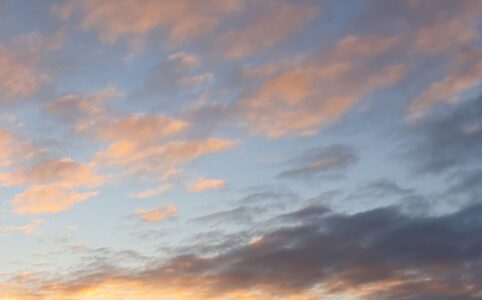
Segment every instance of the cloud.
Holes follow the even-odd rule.
[[[155,181],[162,181],[179,172],[180,166],[184,163],[209,153],[231,149],[236,143],[235,141],[221,138],[187,139],[178,136],[183,133],[192,125],[187,121],[161,114],[141,113],[129,113],[122,115],[116,115],[111,112],[106,105],[106,100],[123,95],[114,87],[107,88],[85,94],[70,94],[61,97],[47,108],[53,112],[71,114],[74,121],[73,131],[100,142],[108,142],[107,146],[96,152],[92,160],[92,165],[98,168],[110,167],[119,168],[125,171],[127,175],[133,175],[143,179],[148,178]],[[144,195],[151,194],[155,191],[150,191]]]
[[[36,231],[37,227],[43,223],[43,219],[35,219],[30,223],[23,225],[12,225],[1,228],[0,226],[0,233],[9,233],[16,232],[26,234],[32,234]]]
[[[84,201],[96,195],[97,191],[79,192],[73,190],[52,185],[34,185],[29,187],[24,191],[14,196],[11,202],[14,208],[14,212],[20,214],[56,213],[70,208],[73,204]]]
[[[187,186],[188,190],[192,192],[199,192],[212,189],[217,189],[221,188],[225,186],[225,181],[220,179],[210,179],[200,178],[196,180],[196,181],[188,183]]]
[[[87,296],[89,292],[95,292],[97,296],[115,297],[113,286],[136,286],[140,295],[146,294],[185,298],[193,295],[207,299],[213,299],[261,296],[265,299],[315,299],[321,296],[333,297],[340,295],[368,299],[420,300],[425,299],[476,299],[480,293],[481,244],[477,238],[482,226],[480,218],[482,206],[474,205],[449,214],[437,216],[413,216],[403,213],[396,207],[380,208],[354,214],[339,214],[323,206],[306,207],[277,217],[276,228],[266,229],[255,236],[263,236],[254,243],[244,242],[231,246],[227,251],[201,256],[191,253],[180,254],[167,260],[133,269],[128,269],[111,266],[99,262],[93,267],[72,273],[67,279],[44,281],[35,292],[75,297]]]
[[[57,157],[47,149],[28,140],[19,137],[7,129],[0,129],[0,144],[4,150],[0,152],[0,184],[7,186],[15,185],[25,187],[24,191],[17,194],[11,200],[14,212],[21,214],[40,213],[52,213],[67,209],[75,203],[86,200],[98,193],[90,190],[105,183],[105,178],[97,174],[91,165],[78,162],[66,157]]]
[[[414,138],[407,145],[409,150],[407,154],[415,164],[416,172],[420,172],[434,174],[475,166],[479,158],[479,154],[482,149],[482,131],[475,126],[482,117],[482,104],[481,97],[479,96],[473,99],[462,102],[457,106],[442,111],[438,114],[424,119],[418,122],[411,127]]]
[[[471,49],[466,51],[458,53],[453,59],[452,66],[447,72],[446,76],[442,79],[433,83],[416,98],[411,104],[409,108],[411,118],[418,118],[424,115],[428,108],[437,103],[444,102],[457,102],[461,93],[479,84],[482,78],[482,55],[481,50]]]
[[[162,115],[131,114],[124,117],[112,120],[112,122],[100,130],[99,134],[101,138],[108,140],[130,141],[130,142],[143,144],[157,141],[163,137],[169,136],[178,133],[186,128],[189,124],[184,121],[178,120]]]
[[[480,16],[482,16],[482,5],[475,1],[463,1],[455,3],[450,1],[418,1],[394,3],[378,3],[374,0],[369,14],[377,14],[378,18],[372,18],[368,15],[363,15],[364,23],[370,23],[374,22],[375,26],[386,25],[388,20],[397,20],[390,26],[386,26],[382,31],[397,29],[397,34],[401,34],[403,43],[399,46],[398,57],[407,56],[403,59],[411,63],[418,76],[414,76],[418,81],[425,76],[420,74],[430,74],[424,68],[438,70],[442,69],[443,77],[438,79],[429,78],[428,86],[423,88],[422,92],[414,98],[409,106],[408,113],[410,118],[421,118],[434,105],[455,100],[465,91],[479,83],[481,75],[480,66],[479,40],[480,36],[479,27]],[[430,63],[419,67],[415,65],[421,60],[434,60]]]
[[[172,170],[178,169],[179,165],[209,153],[222,151],[232,148],[235,143],[230,140],[215,138],[209,138],[204,140],[176,140],[156,143],[144,144],[139,144],[134,141],[124,140],[118,140],[110,144],[108,148],[97,153],[95,159],[100,165],[113,166],[118,166],[139,177],[146,177],[162,179],[167,175],[172,173]]]
[[[75,124],[78,130],[81,130],[91,124],[99,121],[98,119],[103,118],[104,107],[108,101],[122,96],[123,95],[118,89],[113,86],[108,86],[101,89],[79,93],[67,93],[60,96],[46,105],[46,110],[51,113],[53,113],[60,117],[62,121],[66,122],[79,123]]]
[[[179,107],[174,107],[173,104],[179,105],[179,101],[185,102],[186,98],[191,99],[196,97],[214,84],[215,80],[214,73],[205,71],[198,55],[184,52],[177,52],[162,59],[150,69],[145,78],[142,86],[130,96],[132,99],[154,98],[158,101],[161,94],[163,99],[168,96],[166,100],[162,101],[163,107],[169,107],[173,106],[174,109],[179,109]]]
[[[0,167],[7,167],[12,165],[19,161],[20,159],[24,160],[29,159],[40,153],[42,151],[40,148],[29,141],[18,136],[13,132],[7,128],[0,127]]]
[[[49,36],[45,36],[34,32],[17,36],[12,40],[7,43],[0,44],[0,94],[7,99],[11,99],[28,96],[37,90],[41,85],[49,80],[49,76],[48,72],[40,67],[41,63],[41,59],[51,52],[58,49],[63,40],[65,35],[63,31],[59,31]]]
[[[91,187],[101,185],[105,179],[95,173],[90,166],[76,162],[68,158],[61,158],[59,159],[47,159],[34,164],[26,168],[15,169],[5,173],[0,173],[0,182],[5,185],[49,185],[54,184],[58,186],[70,188],[80,186]]]
[[[375,64],[370,61],[393,47],[397,41],[396,37],[387,38],[374,36],[349,36],[339,41],[330,51],[306,58],[303,63],[288,68],[271,76],[251,93],[240,99],[233,105],[233,109],[243,118],[249,128],[256,132],[260,133],[272,138],[280,137],[286,135],[310,135],[316,133],[320,127],[339,118],[357,102],[362,98],[375,90],[391,85],[403,77],[405,69],[402,64]]]
[[[70,1],[53,7],[53,12],[62,19],[67,19],[73,16],[76,11],[80,14],[80,26],[85,29],[98,29],[102,40],[108,42],[114,42],[123,37],[131,37],[142,38],[151,32],[157,30],[166,32],[169,40],[178,43],[195,38],[214,29],[223,18],[239,9],[242,1],[234,0],[221,1],[217,0],[210,0],[200,3],[196,1],[184,0],[172,2],[161,2],[154,0],[130,1],[131,0],[112,1],[81,0],[83,1]]]
[[[414,34],[414,44],[413,46],[415,51],[432,53],[436,53],[450,48],[456,46],[468,44],[477,38],[478,34],[475,25],[473,21],[467,22],[467,18],[465,22],[458,20],[451,20],[443,22],[438,22],[419,28]]]
[[[225,224],[229,222],[234,222],[240,224],[247,224],[252,222],[254,214],[263,212],[266,210],[258,207],[239,206],[239,207],[228,209],[222,210],[199,217],[195,218],[194,221],[205,224],[212,224],[216,225]]]
[[[311,2],[268,1],[262,3],[256,3],[256,8],[250,6],[249,13],[245,19],[245,24],[224,33],[220,36],[219,41],[220,47],[224,49],[224,55],[229,58],[239,58],[268,49],[276,45],[288,37],[298,32],[317,15],[319,10],[318,6]]]
[[[171,187],[171,185],[169,184],[162,184],[162,185],[156,188],[148,189],[138,192],[131,194],[132,197],[139,198],[148,198],[163,194],[167,192]]]
[[[323,175],[330,174],[346,170],[350,166],[354,164],[358,161],[358,157],[353,148],[343,145],[335,144],[326,147],[322,147],[308,150],[287,162],[290,168],[278,174],[278,177],[283,178],[313,179],[318,178]]]
[[[168,60],[174,61],[176,62],[178,67],[183,68],[188,68],[188,69],[196,67],[199,63],[199,59],[196,55],[190,54],[188,54],[184,52],[176,52],[168,57]]]
[[[135,215],[139,217],[142,221],[147,222],[157,222],[173,218],[175,215],[177,210],[174,204],[170,203],[166,204],[160,205],[158,207],[151,209],[139,209],[135,211]]]

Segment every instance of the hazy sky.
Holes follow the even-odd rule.
[[[482,47],[482,0],[295,1],[291,0],[42,0],[0,0],[0,300],[180,300],[191,299],[249,300],[307,300],[330,299],[353,300],[469,300],[482,298]]]

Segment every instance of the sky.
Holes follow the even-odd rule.
[[[0,300],[334,300],[473,300],[482,298],[482,1],[474,0],[319,0],[64,0],[0,0]]]

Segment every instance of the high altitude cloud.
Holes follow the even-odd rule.
[[[300,65],[285,69],[268,78],[251,94],[241,99],[233,107],[244,117],[247,124],[253,131],[261,133],[271,137],[278,137],[289,134],[308,135],[315,133],[322,126],[340,117],[359,100],[371,92],[392,84],[401,79],[404,74],[404,66],[396,63],[390,64],[376,64],[371,61],[393,47],[397,41],[397,37],[357,36],[350,36],[343,39],[327,52],[316,55],[308,59]]]
[[[30,159],[42,150],[27,140],[19,137],[11,130],[4,128],[0,127],[0,145],[3,147],[0,147],[0,167],[7,167],[13,164],[20,159]]]
[[[236,0],[221,1],[217,0],[211,0],[202,2],[187,0],[169,2],[149,0],[134,1],[130,0],[112,1],[83,0],[79,1],[67,1],[66,3],[54,6],[53,10],[59,17],[66,19],[70,17],[76,12],[80,12],[80,25],[86,29],[98,29],[102,40],[112,42],[122,37],[143,36],[154,30],[166,31],[169,39],[175,42],[182,42],[196,37],[213,29],[223,18],[239,9],[242,1]]]
[[[50,52],[57,49],[62,42],[64,36],[64,32],[60,31],[49,36],[45,36],[37,33],[30,33],[22,35],[8,42],[0,41],[0,92],[1,96],[8,99],[27,96],[31,95],[41,84],[46,82],[49,78],[48,72],[40,67],[40,62],[43,57]]]
[[[440,1],[405,1],[391,2],[369,1],[356,22],[355,26],[363,31],[369,31],[375,34],[389,34],[400,36],[400,42],[390,59],[401,60],[411,67],[411,72],[406,76],[414,79],[414,84],[419,83],[420,79],[427,80],[427,84],[422,87],[420,93],[414,97],[408,108],[409,118],[419,118],[425,115],[434,105],[452,101],[458,97],[465,91],[477,84],[480,80],[478,51],[470,48],[479,48],[480,38],[479,22],[482,15],[482,4],[477,1],[458,1],[442,0]],[[434,78],[433,69],[437,70],[443,75]]]
[[[54,184],[58,186],[68,187],[83,186],[96,186],[102,184],[104,180],[101,176],[95,174],[92,168],[87,165],[79,163],[67,158],[62,158],[60,159],[49,159],[41,161],[25,168],[14,169],[5,173],[0,173],[0,182],[6,185],[43,185]]]
[[[162,205],[160,205],[158,207],[151,209],[139,209],[135,211],[135,215],[139,217],[142,221],[147,222],[158,222],[167,219],[169,219],[175,216],[177,210],[174,204],[170,203]]]
[[[53,213],[65,210],[69,208],[74,204],[88,199],[96,195],[97,191],[80,192],[69,189],[60,188],[54,185],[36,185],[28,187],[25,191],[18,194],[11,200],[14,207],[14,211],[19,214]]]
[[[461,93],[479,84],[482,79],[482,55],[480,49],[470,49],[460,52],[455,55],[445,77],[433,83],[420,95],[412,103],[410,107],[410,114],[414,117],[419,117],[431,106],[437,103],[444,102],[454,102],[458,101]]]
[[[182,164],[209,153],[221,151],[232,148],[236,142],[232,140],[220,138],[205,138],[201,139],[183,138],[178,136],[189,128],[190,122],[160,114],[132,113],[121,115],[116,115],[108,111],[106,103],[110,98],[117,97],[122,94],[114,88],[110,87],[85,95],[79,95],[75,94],[62,96],[48,108],[57,113],[69,112],[76,121],[73,127],[74,131],[82,133],[99,141],[109,143],[106,147],[100,150],[94,155],[93,162],[97,167],[111,167],[120,168],[129,174],[142,178],[149,178],[156,181],[162,181],[177,173]]]
[[[239,28],[235,28],[221,35],[219,39],[219,43],[224,50],[224,55],[229,58],[239,58],[271,48],[286,38],[296,33],[302,29],[304,25],[313,19],[319,13],[319,7],[312,2],[308,2],[300,1],[296,2],[284,1],[264,1],[266,2],[258,3],[255,12],[251,6],[247,8],[253,13],[253,16],[248,16],[245,21],[245,24]]]
[[[193,182],[188,183],[187,186],[189,191],[196,192],[200,192],[206,190],[213,189],[217,189],[221,188],[225,186],[225,181],[220,179],[211,179],[199,178],[199,179]]]
[[[0,144],[4,150],[1,155],[0,183],[5,186],[16,185],[26,187],[24,191],[14,196],[11,202],[15,212],[21,214],[55,212],[67,209],[73,204],[87,199],[93,196],[98,192],[90,190],[104,183],[104,178],[96,174],[92,167],[86,164],[74,161],[68,158],[49,158],[47,150],[27,140],[18,137],[7,129],[2,129]],[[79,189],[88,189],[88,191],[79,191]]]
[[[144,190],[131,194],[133,197],[138,198],[148,198],[163,194],[167,192],[171,187],[171,185],[169,184],[162,184],[161,186],[154,188]]]
[[[44,221],[41,219],[34,219],[33,221],[27,224],[23,225],[12,225],[4,227],[0,227],[0,233],[6,234],[11,233],[33,234],[37,231],[37,227],[41,225]]]

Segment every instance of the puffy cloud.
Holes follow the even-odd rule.
[[[79,163],[67,158],[61,158],[59,159],[49,159],[41,161],[26,168],[15,169],[4,173],[0,173],[0,181],[5,185],[48,185],[55,184],[56,186],[60,186],[70,188],[78,186],[83,186],[90,187],[102,184],[105,180],[100,176],[95,174],[91,167],[87,165]]]
[[[73,130],[101,142],[108,142],[107,146],[96,152],[93,158],[92,165],[99,168],[106,167],[119,168],[127,172],[125,174],[156,181],[163,181],[178,173],[182,164],[209,153],[226,150],[234,146],[236,142],[231,140],[219,138],[189,139],[178,137],[190,127],[190,122],[160,114],[138,113],[130,113],[118,116],[113,114],[107,107],[106,100],[123,95],[112,86],[104,89],[83,95],[75,94],[63,95],[47,108],[57,113],[67,113],[73,115],[69,120],[74,120]],[[149,197],[162,192],[156,189],[152,189],[133,194],[137,197]]]
[[[161,179],[170,174],[173,170],[178,169],[179,165],[203,155],[214,152],[222,151],[233,147],[235,143],[230,140],[215,138],[210,138],[203,140],[176,140],[157,143],[152,143],[148,145],[139,144],[135,142],[127,140],[119,140],[115,141],[106,149],[96,154],[95,160],[100,164],[104,165],[119,166],[125,169],[132,174],[142,177],[150,176],[151,178],[156,178]]]
[[[95,191],[81,192],[52,185],[43,185],[39,186],[35,185],[28,188],[26,190],[16,195],[12,200],[14,211],[19,214],[53,213],[62,211],[68,209],[74,204],[88,199],[98,194]]]
[[[170,203],[166,204],[160,205],[158,207],[151,209],[139,209],[135,211],[135,215],[139,217],[142,221],[147,222],[157,222],[173,218],[175,215],[177,210],[174,204]]]
[[[212,179],[200,178],[196,180],[196,181],[188,183],[187,186],[188,190],[192,192],[199,192],[212,189],[217,189],[221,188],[225,186],[225,181],[220,179]]]
[[[66,19],[78,11],[81,19],[81,26],[86,29],[98,29],[102,40],[112,42],[124,36],[133,37],[143,36],[154,30],[161,30],[166,31],[170,40],[176,42],[180,42],[188,40],[210,31],[226,16],[238,10],[241,4],[240,0],[229,0],[225,1],[211,0],[201,2],[188,0],[169,2],[150,0],[135,1],[129,0],[113,1],[83,0],[81,1],[70,1],[53,7],[53,11],[60,17]]]
[[[269,1],[261,3],[256,3],[256,9],[249,8],[250,13],[246,18],[246,24],[222,34],[219,39],[219,43],[224,50],[224,55],[229,58],[238,58],[242,57],[271,48],[286,38],[294,34],[300,30],[318,14],[319,7],[311,2],[304,2],[300,1],[296,2],[284,1]]]
[[[20,214],[56,212],[67,209],[75,203],[86,200],[98,193],[90,190],[104,183],[105,179],[94,171],[93,166],[75,161],[69,158],[49,158],[53,155],[44,148],[29,141],[18,137],[7,129],[0,129],[0,143],[5,150],[0,152],[1,164],[0,181],[1,185],[16,185],[26,187],[24,191],[14,196],[11,202],[15,212]],[[79,191],[83,189],[89,189],[89,191]]]
[[[237,101],[233,108],[242,115],[248,125],[252,130],[274,138],[289,134],[307,135],[315,133],[321,126],[340,117],[359,100],[371,92],[394,83],[402,78],[405,68],[399,64],[376,64],[371,62],[376,56],[384,53],[396,44],[397,38],[349,36],[339,41],[335,47],[326,53],[311,57],[300,65],[289,68],[270,77],[264,82],[251,94]]]

